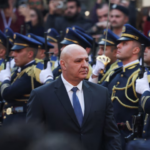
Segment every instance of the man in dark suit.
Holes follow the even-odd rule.
[[[88,71],[88,57],[87,53],[85,49],[76,44],[72,44],[65,47],[61,54],[60,64],[62,69],[62,75],[58,79],[51,83],[43,85],[43,86],[32,91],[28,104],[27,122],[31,122],[35,121],[36,124],[44,123],[50,131],[57,132],[62,132],[67,133],[71,135],[78,140],[84,145],[87,150],[100,150],[103,148],[106,150],[121,150],[120,141],[120,136],[114,119],[113,112],[113,108],[108,92],[106,88],[96,84],[94,84],[84,80],[87,75]]]

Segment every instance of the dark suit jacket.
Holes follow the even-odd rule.
[[[117,128],[116,124],[114,120],[113,111],[113,107],[108,95],[108,90],[100,85],[94,84],[87,81],[83,81],[83,90],[84,94],[85,110],[82,127],[80,127],[77,120],[66,90],[61,78],[60,76],[58,79],[53,82],[49,84],[44,85],[41,87],[33,90],[30,96],[30,98],[28,103],[27,122],[33,122],[33,119],[37,125],[38,124],[44,122],[50,131],[63,132],[70,134],[83,143],[85,147],[89,150],[101,150],[104,143],[105,150],[121,150],[120,141],[120,135]]]

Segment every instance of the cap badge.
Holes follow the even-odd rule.
[[[48,33],[52,32],[51,31],[51,29],[48,29]]]
[[[14,34],[14,39],[16,39],[16,34]]]
[[[66,33],[68,34],[69,30],[67,27]]]
[[[126,27],[124,25],[122,31],[123,32],[127,31],[126,30]]]

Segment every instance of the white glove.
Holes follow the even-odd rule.
[[[93,70],[93,74],[97,76],[99,75],[100,71],[100,70],[104,70],[105,68],[105,66],[102,61],[98,60],[96,61],[96,65]]]
[[[149,84],[147,76],[147,72],[145,72],[144,75],[145,76],[141,79],[137,79],[136,82],[136,92],[140,94],[142,94],[146,91],[150,91],[149,86]]]
[[[5,80],[9,80],[10,82],[11,78],[11,75],[10,64],[8,61],[6,64],[6,69],[0,71],[0,82],[4,82]]]
[[[40,74],[40,81],[43,85],[48,79],[53,79],[53,74],[51,68],[50,61],[48,61],[47,64],[47,68],[42,70]]]

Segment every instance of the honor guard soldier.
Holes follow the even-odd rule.
[[[117,60],[116,56],[117,52],[117,46],[119,37],[115,34],[109,29],[108,28],[107,35],[107,39],[105,39],[106,35],[106,30],[104,30],[103,35],[101,41],[97,44],[99,44],[98,56],[102,56],[104,53],[105,51],[105,57],[106,55],[109,59],[110,57],[110,62],[109,64],[105,66],[103,60],[104,59],[97,59],[96,65],[93,71],[93,73],[89,80],[90,82],[97,83],[101,84],[113,70],[122,66],[122,62]],[[104,51],[105,45],[106,43],[106,48]],[[104,70],[104,72],[101,72],[101,70]]]
[[[149,139],[150,139],[150,115],[149,117],[150,113],[150,89],[149,85],[150,81],[149,83],[150,76],[150,72],[145,72],[144,75],[145,76],[141,79],[137,79],[136,84],[136,92],[140,94],[141,94],[140,104],[145,114],[144,123],[142,138],[146,140]]]
[[[6,51],[7,38],[1,30],[0,32],[0,71],[4,69],[4,67],[5,61],[6,53],[7,49]],[[4,103],[0,92],[0,126],[2,123],[2,111],[3,105]],[[12,44],[13,43],[9,42],[9,50],[11,48]],[[1,87],[1,83],[0,81],[0,85]]]
[[[86,49],[86,47],[92,47],[92,45],[81,35],[71,28],[67,28],[66,31],[65,37],[64,38],[61,42],[62,45],[61,52],[65,46],[72,44],[76,44],[81,46]],[[53,71],[54,78],[55,80],[57,76],[58,77],[61,73],[61,69],[60,65],[55,69]],[[87,77],[89,77],[89,74],[91,73],[89,73]]]
[[[53,28],[51,28],[47,30],[47,40],[50,44],[54,46],[54,48],[52,48],[48,51],[51,53],[54,53],[52,54],[54,55],[50,56],[50,60],[52,64],[52,70],[53,70],[58,67],[59,63],[58,57],[59,53],[59,49],[58,45],[60,44],[59,41],[60,36],[57,31]]]
[[[84,37],[91,45],[93,45],[93,41],[95,46],[95,50],[98,46],[98,43],[96,42],[94,40],[93,37],[90,36],[85,33],[80,31],[81,30],[76,29],[77,33],[78,33]],[[91,51],[95,51],[91,49],[93,48],[89,47],[86,47],[86,50],[88,54],[89,57],[91,52]],[[89,62],[90,64],[90,59]]]
[[[31,38],[29,38],[23,35],[17,33],[15,34],[14,35],[14,45],[11,50],[13,50],[12,55],[14,58],[16,65],[18,67],[11,75],[9,61],[6,65],[6,69],[1,71],[0,74],[0,82],[2,82],[1,88],[0,89],[2,97],[6,102],[4,108],[3,112],[4,116],[3,119],[3,124],[6,125],[15,124],[19,121],[23,121],[25,122],[27,108],[26,107],[27,102],[29,98],[30,94],[33,89],[42,85],[39,80],[39,76],[41,69],[37,67],[34,59],[36,55],[38,47],[41,47],[42,45],[41,43]]]
[[[125,149],[125,137],[132,133],[132,115],[136,115],[138,114],[139,102],[139,97],[140,97],[137,92],[136,94],[135,87],[135,83],[137,78],[138,78],[140,70],[139,60],[138,60],[141,54],[141,44],[149,45],[149,39],[132,26],[128,24],[125,24],[123,28],[121,37],[117,40],[120,42],[117,46],[117,53],[116,57],[122,61],[124,67],[118,68],[109,74],[109,75],[103,83],[102,85],[107,87],[109,90],[113,104],[114,108],[114,115],[117,123],[120,130],[122,143],[122,149]]]
[[[39,62],[43,62],[43,60],[45,57],[45,39],[42,37],[35,35],[31,33],[29,33],[26,35],[30,38],[34,39],[42,44],[42,45],[38,47],[38,51],[36,57],[36,59],[35,59],[37,63]],[[47,48],[49,49],[54,48],[53,44],[52,46],[48,41],[47,44]]]
[[[136,84],[136,92],[140,94],[141,94],[141,96],[140,103],[143,110],[145,114],[144,122],[144,126],[143,131],[142,138],[146,140],[146,139],[150,139],[150,111],[150,89],[149,84],[150,86],[150,46],[149,46],[147,47],[146,48],[144,54],[144,62],[146,65],[146,71],[143,78],[141,79],[137,79]],[[150,38],[150,32],[149,30],[148,35]]]

